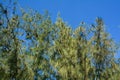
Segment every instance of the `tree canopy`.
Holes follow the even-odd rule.
[[[74,31],[74,29],[64,22],[60,16],[58,16],[56,21],[54,23],[51,19],[48,12],[46,11],[43,15],[38,12],[31,9],[27,9],[27,10],[18,6],[16,1],[7,0],[6,3],[1,3],[0,6],[0,80],[119,80],[120,72],[120,63],[119,59],[116,59],[115,56],[118,46],[117,46],[112,38],[109,37],[110,33],[106,32],[105,29],[105,25],[103,20],[99,16],[96,20],[95,23],[91,25],[85,24],[83,21]],[[4,6],[8,3],[9,7]]]

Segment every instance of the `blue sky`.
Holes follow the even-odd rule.
[[[116,42],[120,41],[120,0],[19,0],[20,5],[25,8],[31,8],[40,12],[41,13],[42,13],[46,10],[48,10],[53,21],[55,21],[58,13],[60,13],[60,14],[64,21],[68,23],[68,24],[74,28],[76,28],[80,23],[82,21],[86,22],[88,24],[95,23],[96,16],[97,17],[102,17],[105,23],[107,31],[110,32],[111,36]],[[119,55],[116,55],[120,57],[120,53]]]

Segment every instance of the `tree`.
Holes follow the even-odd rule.
[[[116,49],[114,48],[117,48],[113,45],[115,45],[112,40],[112,39],[109,38],[108,33],[106,33],[104,29],[104,25],[102,20],[101,18],[97,18],[96,20],[97,24],[97,27],[96,25],[95,30],[93,38],[94,38],[93,43],[94,47],[93,56],[93,62],[95,69],[95,79],[98,80],[107,80],[111,78],[113,74],[110,73],[115,73],[111,70],[115,69],[115,67],[112,67],[116,65],[114,61],[114,56]],[[109,68],[111,71],[112,72],[108,73],[104,72],[108,70]]]
[[[91,45],[91,41],[89,36],[90,32],[90,28],[86,28],[88,27],[86,25],[82,23],[75,31],[75,37],[76,41],[75,41],[77,45],[75,49],[77,50],[77,55],[76,53],[77,57],[77,61],[78,60],[77,62],[79,67],[79,75],[81,72],[81,78],[80,79],[84,80],[88,80],[89,78],[89,74],[88,74],[91,68],[91,60],[90,56],[91,56],[90,52],[92,51],[90,51]]]
[[[52,66],[56,69],[57,72],[56,75],[57,73],[56,78],[59,79],[76,79],[77,76],[75,75],[75,71],[77,71],[75,67],[76,67],[75,65],[77,60],[76,59],[75,44],[74,46],[75,41],[73,37],[72,39],[72,32],[71,28],[66,25],[62,20],[61,18],[58,18],[55,24],[56,30],[56,35],[55,33],[56,37],[54,41],[54,45],[55,44],[53,47],[51,61]]]

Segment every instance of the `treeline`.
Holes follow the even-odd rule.
[[[120,78],[120,62],[115,57],[116,52],[118,48],[119,47],[115,44],[113,39],[109,37],[109,33],[105,31],[104,23],[102,19],[101,18],[97,18],[95,22],[97,23],[90,25],[88,25],[83,22],[74,30],[59,17],[57,19],[55,22],[52,22],[48,13],[47,12],[43,15],[36,11],[29,9],[31,10],[25,10],[19,6],[17,6],[16,2],[11,2],[11,0],[9,0],[5,2],[9,3],[9,7],[5,7],[5,3],[1,4],[0,5],[0,80],[119,80]]]

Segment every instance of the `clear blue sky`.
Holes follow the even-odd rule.
[[[25,8],[32,8],[40,12],[41,13],[42,13],[46,10],[48,10],[53,21],[55,21],[55,20],[57,16],[58,12],[60,12],[61,16],[65,22],[66,22],[74,28],[75,28],[79,25],[81,21],[84,21],[88,24],[94,23],[97,16],[98,17],[102,17],[105,23],[107,31],[109,31],[110,32],[111,36],[116,42],[120,41],[120,0],[19,0],[20,5]],[[116,55],[120,57],[120,53],[119,51],[119,55]]]

